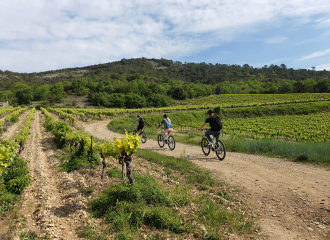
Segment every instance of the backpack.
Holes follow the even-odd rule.
[[[144,126],[145,122],[144,118],[140,118],[139,123],[139,125]]]
[[[221,117],[216,116],[214,117],[216,120],[217,126],[216,124],[215,129],[217,129],[221,130],[223,126],[222,122],[220,118]]]

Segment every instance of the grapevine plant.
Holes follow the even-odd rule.
[[[119,159],[119,163],[122,164],[123,170],[123,179],[127,176],[131,184],[133,185],[134,181],[132,177],[132,168],[131,166],[132,156],[137,150],[141,142],[141,136],[126,133],[122,138],[115,138],[114,141],[98,142],[92,142],[90,134],[74,131],[69,127],[67,123],[55,121],[46,109],[42,108],[41,109],[46,118],[46,127],[54,136],[58,140],[63,144],[68,144],[68,150],[75,151],[78,146],[85,151],[92,151],[92,149],[98,151],[103,159],[103,171],[102,176],[104,175],[105,167],[105,158],[109,157],[113,157]]]

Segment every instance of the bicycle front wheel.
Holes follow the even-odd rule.
[[[219,147],[216,151],[216,154],[220,161],[224,160],[224,159],[226,155],[226,151],[224,143],[220,140],[218,140]]]
[[[168,145],[171,150],[174,150],[175,148],[175,144],[176,146],[175,140],[173,136],[169,136],[168,139]]]
[[[144,130],[141,135],[141,142],[144,143],[147,141],[147,135]]]
[[[208,141],[206,137],[203,137],[201,143],[202,150],[205,155],[208,156],[210,153],[210,149],[212,148],[208,145]]]
[[[158,143],[161,149],[162,148],[163,148],[165,143],[164,142],[164,138],[162,134],[159,134],[158,137]]]

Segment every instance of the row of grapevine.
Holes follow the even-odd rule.
[[[18,144],[13,141],[1,141],[0,148],[0,173],[1,173],[7,168],[8,168],[17,155],[17,145]],[[25,142],[28,140],[29,130],[31,125],[31,121],[34,115],[34,108],[33,108],[28,117],[26,121],[25,125],[21,130],[15,137],[15,138],[17,142],[21,141],[21,140]],[[22,111],[26,109],[27,108],[19,108],[21,109],[17,110],[15,114],[17,115]]]
[[[11,106],[9,107],[1,107],[0,110],[0,115],[1,117],[3,113],[4,114],[10,111],[13,111],[17,109],[18,107],[15,108]]]
[[[330,112],[322,113],[303,115],[270,116],[266,117],[246,118],[241,118],[223,119],[223,127],[222,134],[232,134],[239,135],[254,139],[280,139],[300,141],[330,142]],[[200,127],[201,123],[185,123],[181,125],[195,129]]]
[[[192,100],[183,101],[181,105],[174,106],[170,107],[154,108],[128,109],[101,109],[71,108],[62,108],[56,111],[61,111],[63,116],[63,112],[71,114],[83,120],[87,117],[92,116],[92,117],[113,116],[128,114],[144,114],[168,112],[180,110],[187,110],[210,109],[220,105],[225,108],[242,107],[257,106],[272,105],[292,103],[317,102],[318,101],[330,101],[330,93],[324,93],[314,94],[308,93],[306,94],[268,94],[242,95],[238,94],[230,95],[231,94],[213,96],[200,98]]]
[[[25,144],[27,142],[29,138],[30,130],[35,111],[35,107],[34,109],[33,107],[25,121],[25,123],[23,127],[21,128],[20,132],[16,135],[15,140],[17,142],[21,142],[22,140]]]
[[[4,108],[6,107],[4,107],[0,108],[0,116],[9,112],[15,111],[21,108],[19,107],[15,107],[15,108],[11,106],[9,107]],[[7,120],[0,120],[0,127],[2,127],[5,125],[5,121]]]
[[[330,93],[299,93],[294,94],[234,94],[214,95],[207,97],[196,98],[178,102],[178,104],[185,105],[192,105],[207,106],[212,105],[212,106],[221,104],[220,105],[225,108],[236,107],[260,106],[269,105],[273,105],[293,103],[320,102],[318,101],[330,101]]]
[[[0,139],[0,176],[4,170],[9,167],[12,162],[17,155],[16,151],[17,147],[17,145],[15,142],[9,141],[1,141]]]
[[[137,135],[133,135],[127,134],[120,139],[115,139],[112,143],[111,141],[101,142],[94,142],[91,145],[91,138],[89,134],[72,130],[65,122],[56,122],[53,117],[45,108],[41,108],[41,112],[42,111],[46,118],[46,128],[51,131],[54,136],[61,134],[60,138],[64,144],[69,144],[71,148],[75,145],[83,142],[86,152],[92,146],[92,148],[102,153],[105,158],[110,156],[117,157],[123,154],[130,155],[137,151],[138,147],[140,144],[141,137]],[[62,131],[58,132],[60,123]],[[62,130],[65,129],[65,131]]]
[[[57,114],[60,118],[70,122],[73,125],[76,119],[70,114],[69,114],[66,112],[60,109],[56,108],[48,108],[48,110]]]
[[[6,116],[5,119],[4,125],[8,125],[6,124],[10,122],[14,122],[18,121],[18,115],[22,113],[23,111],[27,110],[27,107],[23,107],[25,108],[19,108]]]

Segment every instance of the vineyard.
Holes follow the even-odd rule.
[[[310,94],[303,94],[276,94],[278,95],[269,94],[241,95],[237,94],[215,95],[213,96],[178,102],[178,105],[169,107],[155,108],[125,109],[121,108],[108,108],[98,109],[76,108],[62,108],[59,110],[52,109],[52,111],[61,111],[60,114],[67,118],[73,118],[68,115],[64,116],[64,112],[72,114],[82,120],[91,116],[96,117],[109,116],[113,117],[128,114],[138,113],[145,114],[191,110],[196,110],[213,108],[219,106],[223,108],[233,108],[254,107],[272,105],[276,105],[298,103],[321,102],[330,101],[330,93]]]
[[[137,231],[146,230],[153,234],[155,228],[163,234],[170,234],[200,239],[204,235],[212,239],[222,239],[218,236],[227,236],[228,231],[242,237],[257,233],[253,220],[242,208],[241,204],[231,203],[231,198],[221,184],[215,181],[205,172],[199,169],[190,161],[185,162],[183,158],[164,156],[170,154],[179,154],[178,152],[162,149],[165,155],[145,150],[138,150],[141,140],[141,136],[125,133],[121,138],[104,138],[108,133],[106,127],[110,120],[112,125],[120,126],[120,133],[132,130],[132,123],[136,118],[136,114],[140,114],[145,118],[148,143],[141,148],[159,149],[155,137],[157,133],[155,127],[162,118],[163,112],[168,112],[175,128],[174,135],[179,147],[185,137],[195,140],[190,142],[193,146],[184,145],[183,155],[187,149],[192,160],[201,160],[201,164],[206,163],[200,156],[202,151],[194,145],[199,144],[202,132],[196,132],[206,118],[205,108],[218,107],[222,110],[244,108],[248,106],[253,109],[259,106],[284,106],[286,102],[295,104],[288,94],[276,102],[270,96],[262,98],[256,95],[233,104],[229,100],[223,105],[215,101],[209,105],[198,104],[194,105],[179,105],[167,108],[121,109],[103,109],[40,107],[41,112],[32,107],[0,109],[4,123],[2,127],[16,127],[7,131],[12,133],[7,141],[1,140],[0,151],[0,185],[4,191],[0,192],[0,213],[8,211],[21,193],[31,182],[31,178],[43,185],[50,173],[43,179],[36,180],[36,174],[30,177],[26,161],[20,157],[28,152],[30,159],[39,158],[40,153],[47,159],[46,151],[45,138],[37,140],[42,131],[34,129],[43,127],[48,133],[43,132],[56,148],[54,154],[58,155],[58,165],[52,165],[52,171],[63,171],[77,177],[78,171],[88,184],[92,176],[107,182],[107,189],[104,182],[98,183],[97,188],[102,190],[93,195],[86,205],[92,214],[88,219],[98,218],[111,228],[111,233],[117,236],[131,235],[143,239]],[[322,152],[318,145],[328,146],[330,139],[330,112],[323,110],[329,100],[326,94],[313,95],[308,98],[302,94],[300,100],[294,100],[302,106],[306,106],[301,103],[322,102],[322,107],[317,112],[304,115],[285,115],[236,118],[222,117],[224,127],[222,132],[226,146],[231,152],[236,142],[243,138],[246,142],[262,142],[250,140],[273,140],[284,144],[299,145],[308,144]],[[99,226],[86,224],[82,230],[77,231],[80,237],[107,239],[101,237],[95,231]],[[82,129],[85,125],[104,123],[103,136]],[[68,191],[59,184],[54,192],[61,203],[65,197],[61,191]],[[85,184],[83,189],[77,189],[80,200],[85,193],[94,189],[94,184],[89,186]],[[40,202],[47,201],[54,207],[51,196],[52,189],[48,189]],[[306,150],[298,152],[306,160],[315,161]],[[37,154],[31,148],[31,139],[35,140],[33,146],[39,149]],[[220,163],[209,160],[207,163],[211,168]],[[133,153],[134,155],[134,175],[131,166]],[[67,215],[71,222],[77,217]],[[49,236],[58,236],[55,233],[48,231]],[[41,197],[40,192],[35,194],[37,200]],[[36,225],[42,224],[40,220],[35,219]],[[116,165],[122,163],[122,172]],[[54,228],[61,229],[55,224],[49,224]],[[66,228],[73,230],[67,221]],[[130,182],[119,180],[126,177]],[[323,162],[328,167],[328,159]],[[86,174],[96,169],[92,175]],[[80,179],[75,185],[80,187]],[[23,151],[25,145],[29,151]],[[49,228],[48,221],[44,227]],[[279,144],[276,148],[283,149]],[[32,121],[35,117],[39,121]],[[241,168],[235,171],[244,171]],[[72,193],[66,192],[66,196]],[[76,228],[78,223],[74,222]]]
[[[292,103],[302,103],[311,102],[330,101],[330,93],[301,93],[299,94],[245,94],[231,94],[215,95],[207,97],[197,98],[178,102],[178,104],[183,105],[188,105],[211,106],[215,106],[220,105],[225,108],[236,107],[258,106],[271,105],[285,104]]]
[[[221,134],[238,135],[248,138],[255,139],[274,139],[296,141],[330,142],[330,113],[317,113],[319,114],[280,116],[248,118],[240,118],[222,119],[224,127]],[[195,131],[200,127],[201,123],[183,123],[178,129],[182,128],[182,132],[187,131]]]

